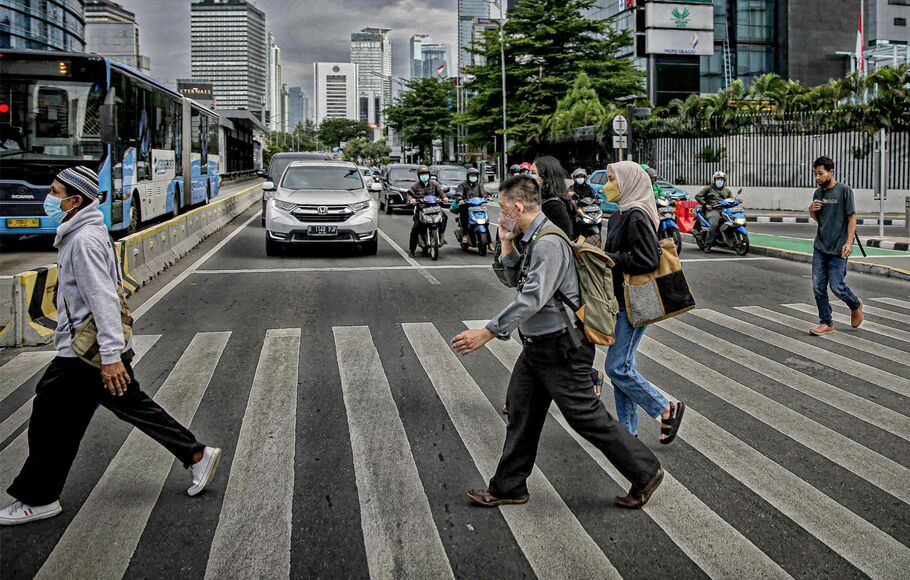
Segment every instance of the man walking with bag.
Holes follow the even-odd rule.
[[[578,317],[563,305],[559,293],[574,305],[580,303],[579,281],[571,249],[563,239],[554,235],[536,236],[543,228],[554,227],[541,212],[540,190],[536,181],[525,176],[516,176],[505,181],[500,187],[501,214],[499,232],[502,248],[501,262],[506,279],[519,290],[516,299],[484,328],[464,331],[452,340],[453,348],[464,357],[496,337],[507,341],[517,327],[524,346],[514,368],[507,394],[509,418],[503,454],[487,489],[471,489],[468,494],[475,503],[486,507],[528,503],[529,496],[526,482],[535,462],[540,435],[551,402],[555,401],[571,427],[600,450],[633,486],[626,496],[615,498],[619,507],[635,509],[644,506],[663,479],[663,470],[653,453],[610,415],[594,393],[591,372],[596,348],[578,327]]]
[[[55,242],[58,251],[58,324],[55,335],[57,355],[37,386],[28,431],[29,455],[20,472],[7,491],[16,501],[0,511],[0,525],[17,525],[58,515],[62,510],[59,498],[83,436],[98,404],[103,405],[124,421],[132,424],[164,446],[192,471],[192,484],[186,492],[191,496],[197,495],[212,481],[220,459],[221,449],[205,446],[140,389],[130,364],[133,357],[131,343],[125,331],[133,325],[128,310],[120,296],[121,278],[118,262],[99,207],[98,177],[90,168],[80,166],[63,170],[57,177],[45,202],[45,213],[60,224]]]

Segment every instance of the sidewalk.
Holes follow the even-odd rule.
[[[747,207],[746,209],[748,222],[765,223],[814,223],[809,216],[807,212],[799,211],[767,210],[761,210],[755,209],[751,210]],[[878,225],[879,217],[878,213],[857,213],[857,225]],[[889,226],[906,226],[903,214],[895,213],[885,213],[884,225]]]

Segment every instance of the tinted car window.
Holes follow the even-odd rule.
[[[279,179],[289,164],[291,163],[292,159],[288,158],[273,157],[269,164],[268,174],[271,181],[275,181]]]
[[[276,182],[290,163],[294,161],[307,160],[332,160],[331,156],[322,152],[296,152],[289,154],[277,154],[271,158],[268,170],[269,179]]]
[[[439,180],[452,181],[465,181],[467,178],[467,173],[466,169],[458,167],[448,167],[444,168],[439,168],[437,173]]]
[[[390,182],[417,182],[417,167],[392,167],[389,171],[388,178]]]
[[[596,184],[603,184],[607,174],[606,172],[599,172],[601,173],[597,173],[591,177],[591,183]]]
[[[283,176],[281,187],[288,189],[339,190],[352,190],[364,187],[359,171],[355,168],[339,166],[334,167],[314,166],[295,166],[288,169]]]

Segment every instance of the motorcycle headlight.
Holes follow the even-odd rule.
[[[737,225],[744,225],[747,223],[747,219],[744,217],[740,218],[734,218],[733,222]]]
[[[350,210],[356,213],[369,209],[372,205],[372,200],[367,200],[361,202],[355,203],[348,206]]]
[[[275,207],[285,212],[291,212],[297,208],[297,204],[279,200],[273,200]]]

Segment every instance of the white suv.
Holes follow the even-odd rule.
[[[276,255],[289,244],[324,243],[358,244],[367,255],[376,255],[378,247],[378,215],[377,202],[363,180],[357,166],[348,161],[293,161],[283,173],[279,183],[267,182],[263,184],[264,191],[274,191],[266,206],[266,253],[270,256]],[[373,184],[372,189],[381,189],[381,185]]]

